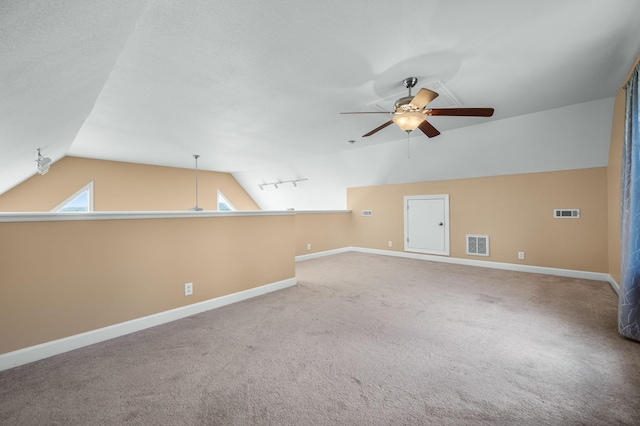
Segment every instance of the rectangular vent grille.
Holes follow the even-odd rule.
[[[361,213],[362,216],[372,216],[372,210],[362,210]]]
[[[489,256],[489,237],[485,235],[466,235],[467,242],[466,247],[466,253],[470,255]]]
[[[578,209],[554,209],[554,218],[580,218],[580,210]]]

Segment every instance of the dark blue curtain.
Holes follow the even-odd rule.
[[[626,337],[640,341],[640,140],[639,136],[640,126],[639,117],[638,74],[639,64],[634,70],[629,81],[625,86],[626,96],[626,110],[621,185],[621,246],[622,264],[619,300],[619,332]]]

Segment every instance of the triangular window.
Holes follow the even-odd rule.
[[[220,211],[236,211],[236,209],[228,200],[220,190],[218,188],[217,193],[217,206],[218,206],[217,210]]]
[[[50,211],[55,212],[89,212],[93,211],[93,180],[61,203]]]

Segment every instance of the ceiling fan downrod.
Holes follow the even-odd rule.
[[[203,208],[199,207],[198,204],[198,161],[199,155],[193,155],[193,156],[195,160],[195,198],[196,202],[195,206],[189,209],[189,211],[203,211]]]
[[[407,88],[409,92],[408,96],[411,96],[411,90],[417,83],[418,79],[415,77],[408,77],[403,80],[403,86]]]

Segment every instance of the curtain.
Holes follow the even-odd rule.
[[[619,299],[619,331],[623,336],[640,341],[640,140],[639,136],[640,126],[638,110],[640,101],[639,96],[639,81],[638,76],[639,64],[633,71],[630,79],[625,87],[626,95],[626,109],[621,184],[621,260],[622,266]]]

